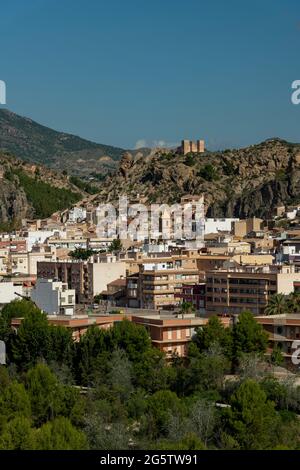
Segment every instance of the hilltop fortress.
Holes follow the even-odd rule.
[[[192,140],[181,140],[181,145],[178,150],[181,154],[185,155],[192,152],[193,153],[204,153],[205,149],[205,144],[204,140],[190,141]]]

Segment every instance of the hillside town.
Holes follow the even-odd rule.
[[[300,151],[299,128],[300,92],[298,44],[300,31],[295,0],[254,2],[181,0],[147,1],[25,0],[1,2],[0,143],[0,448],[1,470],[19,464],[32,470],[43,465],[88,468],[111,465],[134,470],[141,465],[212,466],[257,463],[265,453],[269,465],[273,458],[287,466],[290,451],[300,451]]]
[[[155,237],[147,232],[148,228],[140,224],[135,237],[121,238],[119,231],[99,237],[102,221],[99,208],[88,201],[74,206],[68,210],[56,213],[47,219],[22,220],[22,229],[0,235],[0,298],[2,307],[15,299],[28,299],[46,313],[50,324],[64,326],[71,330],[74,340],[78,341],[92,325],[105,330],[124,318],[134,323],[145,326],[149,333],[153,345],[170,357],[176,354],[184,358],[196,328],[207,323],[210,316],[218,316],[224,326],[232,325],[244,310],[250,311],[269,334],[269,355],[276,346],[280,348],[287,362],[291,363],[292,340],[300,337],[300,315],[297,309],[292,316],[280,308],[280,296],[296,296],[300,291],[300,206],[277,206],[271,219],[265,220],[254,217],[246,219],[232,218],[210,218],[194,213],[192,224],[201,223],[201,236],[195,241],[192,236],[176,238],[174,216],[162,209]],[[181,205],[188,203],[192,205],[204,200],[203,195],[195,196],[187,195],[181,199]],[[12,325],[16,332],[22,322],[22,318],[13,318]],[[144,202],[142,196],[138,195],[131,204]],[[272,301],[276,307],[271,311]]]

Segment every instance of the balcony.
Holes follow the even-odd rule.
[[[167,293],[174,294],[174,288],[167,288],[163,289],[156,290],[152,289],[143,289],[143,293],[146,294],[156,295],[159,294],[165,294]]]

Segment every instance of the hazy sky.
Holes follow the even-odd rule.
[[[275,136],[300,142],[300,105],[296,106],[291,104],[291,82],[300,78],[300,21],[299,0],[210,0],[206,2],[199,0],[11,0],[0,5],[0,79],[7,82],[7,108],[55,129],[73,133],[98,142],[131,148],[136,145],[175,144],[183,138],[204,138],[211,149],[247,145]]]

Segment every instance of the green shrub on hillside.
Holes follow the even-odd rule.
[[[211,164],[206,164],[204,167],[199,170],[198,175],[207,181],[211,182],[219,179],[219,177],[216,170],[215,169]]]
[[[90,194],[95,194],[98,192],[98,188],[83,180],[75,176],[71,176],[69,181],[80,189]]]
[[[34,178],[30,177],[20,170],[15,170],[14,173],[19,177],[20,186],[24,189],[27,199],[32,205],[35,211],[35,217],[44,218],[48,217],[56,211],[66,209],[78,201],[81,197],[79,193],[76,193],[64,188],[58,188]]]

